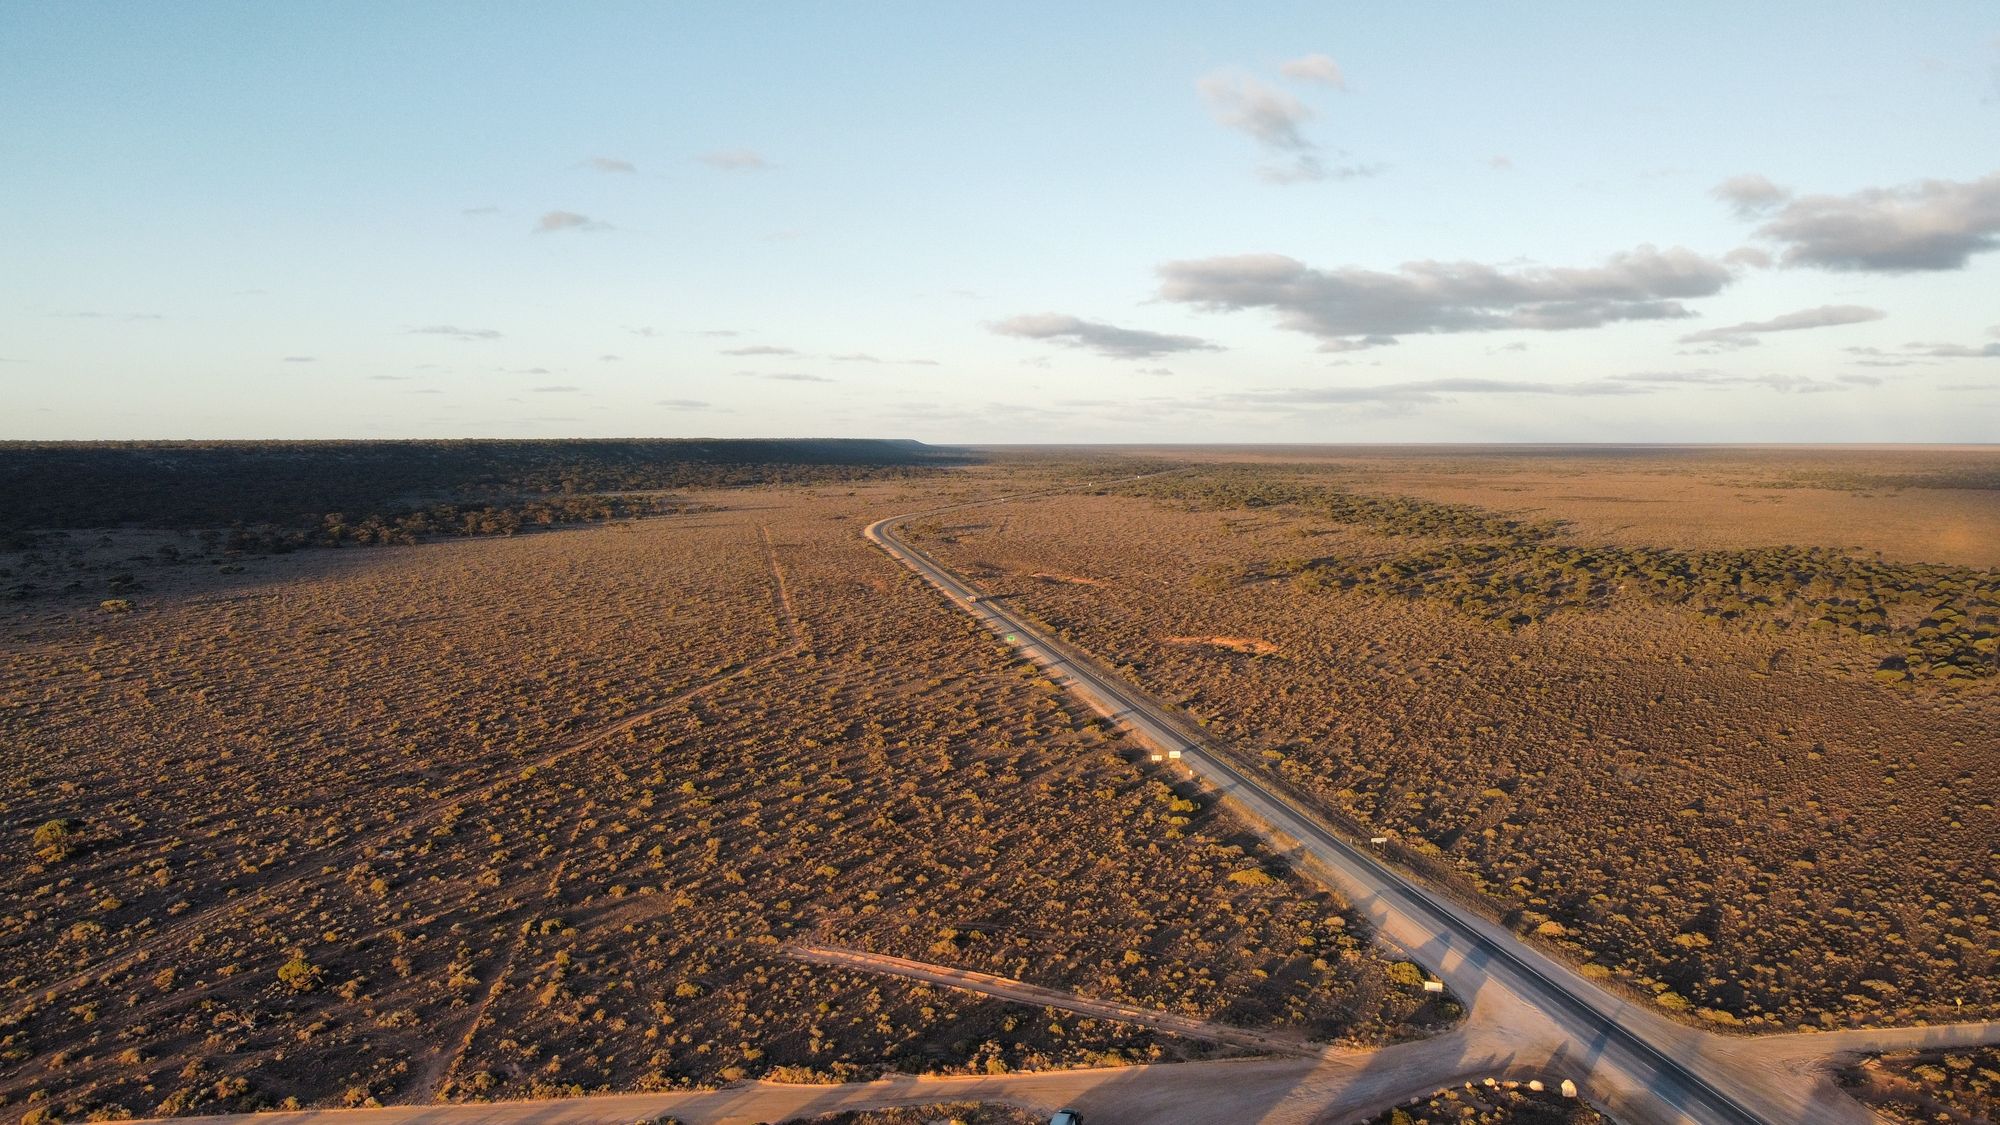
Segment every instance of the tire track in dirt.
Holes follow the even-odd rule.
[[[482,785],[446,794],[431,802],[418,816],[393,822],[374,832],[352,839],[334,851],[306,854],[296,870],[248,894],[219,901],[145,937],[132,946],[92,966],[33,989],[29,997],[6,1013],[5,1020],[23,1020],[33,1011],[91,983],[144,963],[158,948],[206,929],[218,920],[265,904],[278,894],[328,874],[322,868],[337,867],[367,849],[435,822],[448,809],[463,802],[487,798],[505,784],[519,780],[517,770]],[[521,769],[541,769],[638,728],[720,686],[807,650],[806,634],[796,613],[782,568],[765,529],[766,558],[778,595],[779,629],[790,644],[751,660],[728,667],[648,708],[585,734],[522,764]]]
[[[1154,1028],[1175,1035],[1293,1057],[1317,1057],[1324,1053],[1301,1038],[1245,1029],[1112,1000],[1099,1000],[978,971],[938,965],[888,955],[812,943],[787,945],[782,954],[795,960],[868,973],[894,976],[1015,1002],[1070,1011],[1074,1013]]]
[[[802,650],[808,646],[809,638],[802,619],[796,610],[787,578],[777,558],[777,551],[768,525],[760,525],[760,532],[765,548],[767,561],[774,579],[776,602],[780,624],[795,646]]]
[[[438,1056],[412,1086],[408,1102],[415,1103],[433,1101],[449,1090],[485,1019],[491,1003],[503,988],[528,940],[532,922],[532,917],[517,927],[516,935],[485,988],[457,1045],[448,1056]],[[571,830],[564,842],[561,857],[555,865],[543,890],[539,904],[546,904],[558,895],[575,845],[596,804],[588,801],[574,816]]]
[[[407,1102],[413,1104],[435,1101],[447,1095],[473,1045],[493,1000],[500,994],[529,938],[529,923],[523,923],[485,988],[468,1023],[452,1052],[431,1064],[412,1086]],[[757,667],[804,651],[809,644],[767,524],[758,528],[773,581],[778,625],[791,642],[790,646],[757,662]],[[561,855],[543,889],[540,901],[542,905],[556,899],[576,843],[595,803],[587,803],[573,819],[573,825],[562,847]],[[749,671],[752,666],[747,665],[738,672]]]

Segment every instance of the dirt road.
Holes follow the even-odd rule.
[[[786,947],[784,955],[798,960],[917,980],[1002,999],[1064,1010],[1153,1028],[1184,1037],[1242,1047],[1254,1051],[1302,1057],[1316,1057],[1326,1052],[1298,1036],[1240,1028],[1120,1002],[1093,999],[976,971],[952,968],[887,955],[806,943]]]
[[[1046,1113],[1065,1106],[1080,1109],[1093,1125],[1304,1125],[1355,1120],[1447,1084],[1492,1075],[1532,1076],[1540,1071],[1506,1063],[1513,1050],[1504,1035],[1457,1032],[1429,1040],[1326,1058],[1260,1058],[987,1076],[894,1078],[835,1086],[802,1086],[752,1081],[709,1092],[615,1095],[552,1101],[416,1106],[258,1114],[258,1125],[615,1125],[672,1116],[690,1125],[750,1125],[838,1111],[957,1101],[1003,1102]],[[177,1123],[247,1121],[243,1118],[174,1118]]]

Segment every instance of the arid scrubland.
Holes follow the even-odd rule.
[[[1364,1125],[1604,1125],[1608,1118],[1589,1106],[1550,1090],[1533,1090],[1523,1083],[1509,1081],[1490,1084],[1468,1083],[1442,1090],[1423,1100],[1397,1107],[1368,1120]]]
[[[1033,500],[911,527],[920,544],[1201,720],[1255,768],[1361,833],[1391,835],[1391,854],[1455,884],[1522,931],[1565,950],[1592,974],[1717,1025],[1763,1030],[1989,1016],[2000,1011],[1998,884],[2000,709],[1992,663],[2000,574],[1966,565],[1880,560],[1836,550],[1850,530],[1826,527],[1827,541],[1761,541],[1755,523],[1721,528],[1702,551],[1680,551],[1644,534],[1645,506],[1632,506],[1624,543],[1608,543],[1536,516],[1381,494],[1327,466],[1224,465],[1120,487],[1117,494]],[[1591,488],[1590,465],[1574,464],[1573,488]],[[1963,502],[1991,513],[1991,490]]]
[[[90,598],[32,599],[9,608],[0,689],[10,861],[0,867],[0,1098],[39,1119],[556,1094],[716,1083],[748,1074],[822,1080],[895,1070],[1002,1070],[1187,1055],[1206,1050],[1135,1028],[783,959],[777,947],[795,937],[1002,973],[1046,986],[1360,1043],[1411,1034],[1456,1014],[1391,973],[1337,901],[1298,880],[1227,816],[1148,769],[1141,755],[858,536],[864,519],[937,502],[933,485],[878,484],[703,492],[686,514],[509,538],[245,559],[240,570],[161,567],[131,612],[103,613]]]
[[[1892,1122],[1925,1125],[1937,1122],[1988,1122],[2000,1120],[2000,1048],[1989,1047],[1941,1052],[1907,1052],[1883,1056],[1841,1073],[1842,1085]]]
[[[1134,454],[1159,461],[1192,459],[1210,465],[1283,465],[1334,470],[1342,484],[1357,491],[1483,508],[1525,522],[1560,520],[1579,542],[1707,550],[1791,544],[1830,547],[1871,558],[1989,568],[2000,564],[2000,512],[1991,500],[2000,472],[1990,448],[1828,446],[1507,446],[1325,446],[1163,449]]]

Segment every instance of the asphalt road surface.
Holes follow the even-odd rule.
[[[1518,1056],[1574,1080],[1621,1122],[1720,1125],[1800,1125],[1873,1121],[1874,1115],[1835,1087],[1823,1065],[1772,1069],[1769,1050],[1745,1049],[1755,1038],[1718,1036],[1689,1028],[1599,987],[1512,933],[1375,858],[1366,847],[1346,841],[1231,761],[1197,729],[1081,653],[1053,639],[1006,605],[991,599],[897,534],[901,524],[942,510],[883,519],[867,527],[865,535],[1054,677],[1059,684],[1160,752],[1180,754],[1176,764],[1217,792],[1301,865],[1331,882],[1373,922],[1382,936],[1436,973],[1456,995],[1469,1001],[1471,1025],[1505,1027],[1517,1037]],[[1946,1028],[1909,1031],[1914,1038],[1938,1037]]]

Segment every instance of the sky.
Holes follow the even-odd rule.
[[[878,436],[941,442],[2000,442],[2000,8],[1990,3],[1533,4],[817,3],[0,3],[0,439],[672,436]]]

